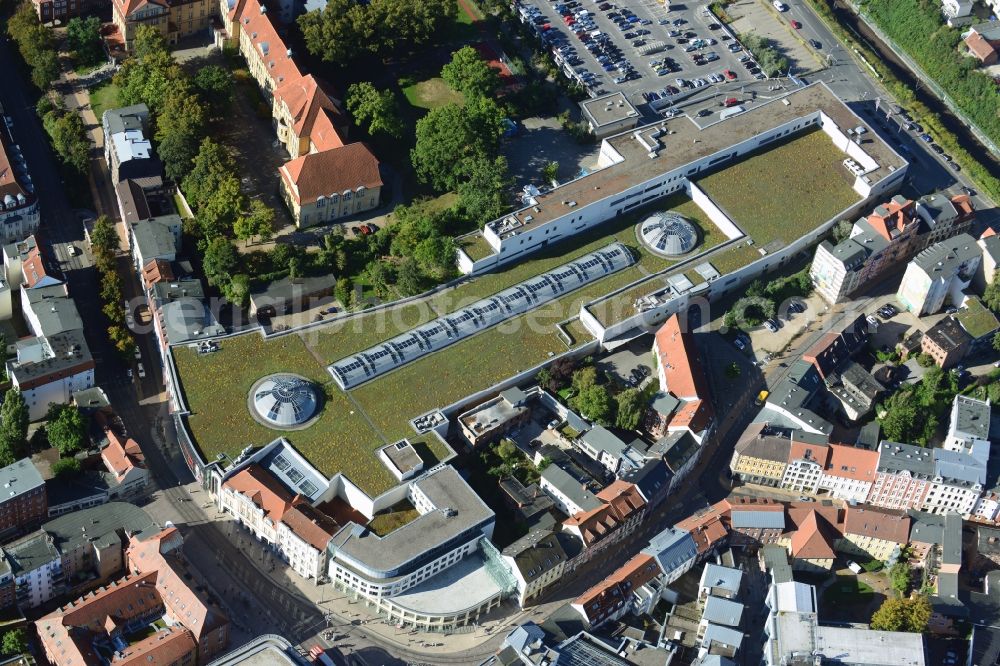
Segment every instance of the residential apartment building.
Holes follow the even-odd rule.
[[[646,504],[635,485],[619,479],[597,493],[596,497],[602,503],[592,510],[573,514],[562,523],[563,531],[573,535],[581,540],[587,553],[585,559],[590,559],[599,552],[604,550],[623,539],[634,531],[645,515]]]
[[[150,113],[146,104],[141,104],[103,111],[101,122],[104,138],[104,146],[105,158],[114,184],[130,179],[161,179],[162,165],[153,150],[150,138]]]
[[[48,505],[45,484],[41,476],[28,457],[0,469],[0,483],[5,491],[0,499],[0,536],[11,536],[40,524],[47,516]]]
[[[964,233],[938,243],[920,252],[908,265],[896,295],[898,301],[908,310],[919,316],[938,312],[947,303],[959,306],[964,299],[963,290],[967,288],[975,276],[981,257],[981,249],[972,237]]]
[[[283,198],[298,226],[303,227],[326,223],[352,216],[378,207],[383,184],[378,160],[365,143],[357,142],[336,149],[310,153],[289,161],[279,168]]]
[[[792,441],[790,447],[788,464],[781,482],[781,486],[795,492],[816,493],[823,472],[826,468],[830,452],[829,446],[825,443],[800,442]]]
[[[876,207],[870,215],[855,222],[850,237],[835,246],[828,241],[820,242],[810,269],[810,276],[819,294],[829,303],[838,303],[864,284],[872,284],[883,273],[907,260],[920,249],[918,237],[921,221],[916,215],[914,202],[896,194],[890,201]]]
[[[964,41],[969,53],[979,61],[981,65],[986,66],[996,65],[1000,60],[1000,29],[993,23],[974,24],[965,35]]]
[[[974,282],[975,287],[980,291],[984,290],[987,285],[993,283],[1000,263],[1000,236],[990,227],[982,233],[977,241],[981,251],[982,258]]]
[[[953,235],[969,232],[975,216],[975,210],[970,196],[964,193],[950,196],[942,193],[933,193],[922,197],[917,200],[915,208],[917,214],[922,220],[927,228],[921,243],[924,248],[929,247],[948,238]]]
[[[203,578],[183,557],[181,533],[172,527],[152,536],[132,537],[127,553],[128,574],[123,578],[54,611],[34,622],[46,658],[53,664],[90,664],[103,662],[96,647],[102,644],[114,645],[119,662],[128,663],[206,664],[226,650],[229,634],[229,622],[220,608],[203,593],[196,591],[206,589]],[[148,635],[135,639],[136,630],[147,630]]]
[[[860,505],[848,505],[845,511],[843,538],[838,545],[838,549],[851,553],[882,561],[887,561],[909,542],[910,518],[905,512]]]
[[[556,462],[547,466],[540,475],[539,486],[542,491],[552,499],[558,509],[567,516],[571,516],[584,512],[588,512],[599,508],[602,504],[593,491],[590,480],[580,471],[573,467]]]
[[[730,466],[733,477],[743,482],[774,487],[778,487],[784,478],[791,448],[791,433],[786,434],[782,431],[769,428],[766,423],[751,423],[736,444]]]
[[[164,38],[168,44],[175,44],[182,38],[202,32],[207,35],[216,13],[216,4],[210,0],[114,0],[112,4],[113,13],[112,18],[120,39],[128,51],[132,50],[138,26],[150,26],[156,29]]]
[[[879,447],[879,462],[871,491],[866,502],[874,506],[905,511],[921,507],[935,476],[934,462],[931,450],[923,447],[885,441]]]
[[[926,331],[920,341],[921,352],[930,355],[938,366],[945,369],[952,367],[961,361],[969,353],[974,341],[971,335],[952,317],[946,317]]]
[[[513,574],[517,583],[518,604],[523,608],[531,604],[535,598],[550,586],[562,578],[566,569],[568,558],[557,533],[551,530],[539,530],[530,533],[506,547],[502,552],[502,558]]]
[[[876,479],[880,452],[839,444],[831,444],[829,448],[830,454],[825,468],[821,475],[818,486],[819,491],[827,491],[831,495],[839,499],[861,503],[867,500]]]
[[[501,392],[495,397],[459,415],[457,422],[464,437],[474,447],[496,441],[506,433],[526,423],[531,415],[530,400],[527,394],[516,386]]]
[[[40,223],[40,217],[37,198],[24,157],[19,146],[13,137],[11,129],[5,126],[0,128],[0,243],[14,243],[23,239],[36,232]]]
[[[142,493],[146,488],[149,478],[149,474],[141,447],[134,439],[128,438],[123,441],[113,430],[109,429],[106,433],[108,442],[101,450],[101,458],[107,470],[114,475],[116,485],[112,499],[132,497]]]
[[[682,329],[680,317],[674,314],[657,330],[654,341],[653,352],[657,359],[656,370],[661,393],[672,397],[672,410],[661,412],[651,409],[646,428],[655,439],[668,433],[687,430],[700,445],[714,432],[715,414],[711,394],[698,350],[690,331]]]
[[[57,21],[66,23],[69,19],[87,14],[100,7],[100,3],[90,0],[31,0],[41,23],[49,23]]]
[[[341,526],[335,520],[303,501],[297,501],[285,510],[277,527],[277,548],[283,560],[297,573],[304,578],[311,579],[317,584],[326,579],[329,562],[328,544]]]
[[[743,497],[729,497],[722,501],[728,506],[730,518],[730,543],[734,546],[744,547],[748,546],[755,547],[776,543],[781,538],[786,526],[784,505],[769,498]]]

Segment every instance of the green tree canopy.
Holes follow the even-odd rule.
[[[53,463],[50,470],[56,479],[65,480],[79,475],[82,469],[80,461],[72,456],[68,458],[62,458]]]
[[[208,242],[203,253],[203,270],[210,284],[221,287],[231,280],[239,265],[239,257],[231,242],[223,237],[215,237]]]
[[[502,155],[492,159],[482,155],[476,155],[466,159],[461,168],[461,180],[458,184],[460,204],[465,211],[467,217],[475,221],[480,228],[490,221],[500,216],[508,208],[505,195],[514,182],[509,174],[507,160]]]
[[[6,466],[27,455],[27,435],[29,420],[29,411],[23,396],[15,387],[7,391],[3,397],[3,402],[0,406],[0,466]]]
[[[263,243],[271,239],[273,234],[274,210],[258,199],[251,199],[250,208],[246,214],[239,217],[234,224],[234,232],[237,238],[248,243],[255,237],[259,237]]]
[[[608,426],[612,425],[612,420],[614,413],[614,406],[612,398],[606,388],[602,385],[592,385],[582,390],[571,399],[572,406],[580,412],[584,417],[601,425]]]
[[[892,588],[901,594],[905,595],[909,589],[911,581],[911,567],[907,561],[899,561],[892,565],[889,571]]]
[[[96,252],[113,253],[119,247],[119,238],[111,219],[103,214],[96,219],[90,232],[90,241],[92,246]]]
[[[199,144],[204,136],[207,120],[205,109],[197,95],[179,88],[167,94],[162,111],[157,115],[155,138],[158,143],[157,152],[163,162],[166,175],[173,180],[179,181],[192,171],[192,164],[199,151]]]
[[[457,51],[453,52],[451,61],[444,66],[441,71],[441,76],[451,87],[460,92],[468,99],[479,97],[491,97],[496,91],[500,84],[500,77],[496,69],[489,66],[482,58],[479,52],[471,46],[465,46]]]
[[[873,615],[870,624],[871,629],[885,631],[899,631],[915,633],[921,633],[926,630],[931,614],[931,606],[927,597],[921,594],[917,594],[905,599],[888,598]]]
[[[391,90],[377,90],[371,82],[360,82],[350,85],[347,91],[346,104],[356,123],[365,128],[371,136],[380,134],[397,139],[402,138],[404,130],[404,125],[400,115],[395,96]]]
[[[96,15],[85,18],[75,17],[69,20],[66,26],[66,36],[68,46],[78,64],[85,65],[95,65],[104,60],[104,51],[100,33],[101,21]]]
[[[233,99],[234,81],[233,75],[228,68],[217,65],[207,65],[200,68],[193,77],[193,83],[201,98],[206,101],[213,115],[217,116],[222,114],[230,108]]]
[[[309,12],[299,17],[298,24],[308,51],[323,60],[345,66],[361,55],[384,56],[417,50],[439,39],[443,28],[453,21],[454,3],[449,0],[423,0],[416,2],[409,0],[372,0],[363,4],[352,0],[329,0],[322,10]]]
[[[645,400],[641,391],[636,388],[628,388],[618,393],[615,397],[617,405],[616,426],[624,430],[633,430],[637,429],[645,412]]]
[[[18,655],[27,652],[27,642],[24,628],[19,628],[14,630],[6,631],[3,635],[0,647],[5,655]]]
[[[70,456],[86,447],[87,440],[86,427],[86,422],[83,416],[75,406],[53,404],[48,411],[46,429],[49,443],[59,451],[62,456]]]
[[[462,106],[451,104],[433,109],[416,124],[416,144],[411,153],[411,160],[419,179],[441,191],[456,189],[464,172],[467,158],[477,157],[492,159],[497,155],[502,129],[503,113],[491,99],[479,98]]]

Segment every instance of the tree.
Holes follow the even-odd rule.
[[[395,275],[394,266],[389,262],[385,260],[373,260],[366,265],[363,274],[367,279],[370,284],[375,295],[378,299],[385,300],[390,296],[390,287],[395,281]]]
[[[113,253],[119,247],[119,238],[113,222],[106,215],[101,215],[96,219],[90,232],[90,241],[95,253]]]
[[[25,456],[27,452],[27,435],[29,420],[29,411],[23,396],[17,388],[11,388],[3,395],[3,402],[0,406],[0,466],[6,466]]]
[[[393,91],[387,89],[379,91],[369,82],[360,82],[350,85],[347,91],[346,104],[356,123],[365,127],[370,135],[382,134],[391,138],[399,139],[403,136],[404,126]]]
[[[398,267],[397,272],[396,284],[397,288],[404,297],[418,294],[423,291],[424,279],[417,261],[411,257],[405,257]]]
[[[925,631],[931,615],[931,606],[927,596],[917,593],[909,598],[903,599],[888,598],[873,615],[870,624],[870,629],[884,631],[899,631],[915,633],[921,633]]]
[[[601,425],[607,426],[611,425],[611,419],[613,412],[613,404],[612,399],[606,388],[601,385],[591,385],[579,392],[571,401],[573,406],[585,417]]]
[[[490,99],[480,98],[462,106],[451,104],[433,109],[416,124],[416,144],[411,153],[411,160],[419,179],[441,191],[456,189],[466,166],[466,158],[473,157],[494,158],[497,152],[502,131],[502,113],[497,105]]]
[[[549,161],[541,168],[541,175],[542,179],[546,184],[551,183],[557,180],[560,163],[556,161]]]
[[[51,86],[59,77],[60,71],[60,67],[58,55],[56,51],[52,49],[44,49],[37,52],[31,61],[31,79],[33,84],[40,90],[48,90]]]
[[[197,71],[192,80],[202,99],[207,102],[214,116],[222,115],[231,105],[233,97],[234,81],[233,75],[228,68],[217,65],[206,65]]]
[[[55,478],[62,480],[74,477],[79,475],[81,471],[81,464],[79,460],[73,457],[61,458],[52,464],[51,471]]]
[[[624,430],[634,430],[638,427],[645,412],[644,395],[636,388],[627,388],[619,393],[615,397],[617,405],[616,426]]]
[[[157,115],[155,138],[158,143],[157,152],[164,164],[164,171],[169,178],[178,181],[192,171],[193,162],[199,151],[199,144],[203,137],[207,120],[205,110],[198,96],[191,91],[180,88],[167,95],[162,111]]]
[[[547,367],[542,367],[536,375],[535,379],[542,388],[546,390],[550,390],[553,382],[553,376],[551,370]]]
[[[239,257],[231,242],[223,237],[216,237],[209,241],[204,251],[202,260],[203,270],[210,284],[220,287],[230,280],[239,265]]]
[[[838,244],[850,237],[850,234],[853,228],[853,223],[848,220],[839,220],[834,226],[831,231],[834,244]]]
[[[64,163],[81,173],[86,171],[89,159],[90,144],[81,117],[75,113],[66,112],[65,109],[57,108],[45,116],[42,120],[44,128],[51,139],[53,148]]]
[[[250,210],[244,215],[238,218],[234,224],[234,232],[237,238],[246,241],[248,245],[250,240],[257,236],[261,238],[262,242],[267,242],[273,234],[274,211],[262,201],[254,198],[250,203]]]
[[[382,56],[423,47],[440,37],[442,28],[452,19],[455,4],[449,0],[423,0],[416,2],[409,0],[374,0],[360,4],[353,0],[329,0],[322,11],[309,12],[299,17],[298,25],[310,54],[330,62],[346,65],[363,54]]]
[[[80,65],[94,65],[100,63],[104,58],[104,52],[100,33],[101,23],[99,17],[91,16],[86,18],[76,17],[70,19],[66,26],[66,35],[68,46],[73,55],[75,61]]]
[[[993,336],[992,342],[992,346],[996,351],[1000,351],[1000,331]]]
[[[250,290],[250,283],[249,276],[245,274],[240,273],[232,276],[230,280],[222,285],[222,292],[226,299],[236,306],[245,307],[249,304]]]
[[[935,364],[934,358],[929,354],[925,352],[921,352],[917,357],[917,361],[918,365],[924,368],[932,368]]]
[[[441,71],[442,78],[454,89],[460,92],[469,100],[478,97],[491,97],[500,85],[500,78],[497,70],[487,64],[476,49],[470,46],[465,46],[452,53],[451,61],[444,66]]]
[[[985,288],[983,294],[983,301],[985,305],[995,312],[1000,312],[1000,269],[993,272],[993,279]]]
[[[52,404],[48,411],[46,429],[49,443],[59,451],[62,456],[70,456],[85,447],[87,442],[86,423],[83,416],[75,406]]]
[[[206,137],[201,143],[191,169],[183,179],[182,187],[187,198],[195,210],[199,228],[207,239],[227,233],[245,207],[238,178],[234,175],[238,170],[231,150]]]
[[[909,393],[900,392],[891,396],[883,405],[884,413],[877,419],[881,425],[886,439],[890,441],[901,442],[914,441],[911,437],[914,425],[918,418],[918,408],[909,398]]]
[[[909,590],[911,580],[911,569],[908,562],[904,561],[900,561],[892,565],[889,572],[892,588],[904,596]]]
[[[479,227],[500,216],[507,208],[505,197],[506,190],[512,186],[512,180],[509,175],[507,161],[502,155],[492,159],[478,155],[467,158],[462,166],[463,179],[458,185],[460,203],[468,217],[475,221]]]
[[[15,655],[22,654],[27,651],[27,643],[25,635],[25,630],[21,628],[4,632],[0,647],[5,655]]]
[[[597,384],[597,369],[593,366],[586,366],[574,371],[572,375],[572,387],[577,394],[588,388]]]

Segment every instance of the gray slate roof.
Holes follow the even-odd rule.
[[[702,618],[711,623],[731,627],[739,627],[744,609],[744,605],[738,602],[714,596],[709,596],[706,600]]]
[[[0,501],[5,501],[10,498],[15,497],[44,485],[44,480],[29,458],[24,458],[12,464],[0,469]]]
[[[582,481],[575,478],[555,462],[541,472],[541,477],[565,495],[575,504],[585,511],[597,508],[602,504],[593,493],[584,488]]]

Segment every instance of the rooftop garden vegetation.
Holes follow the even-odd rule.
[[[848,174],[842,165],[844,155],[821,130],[813,130],[774,147],[764,148],[698,181],[699,185],[754,242],[758,249],[775,241],[790,242],[800,236],[803,229],[811,229],[831,219],[861,197],[852,189]],[[790,199],[788,192],[794,192],[795,196]]]

